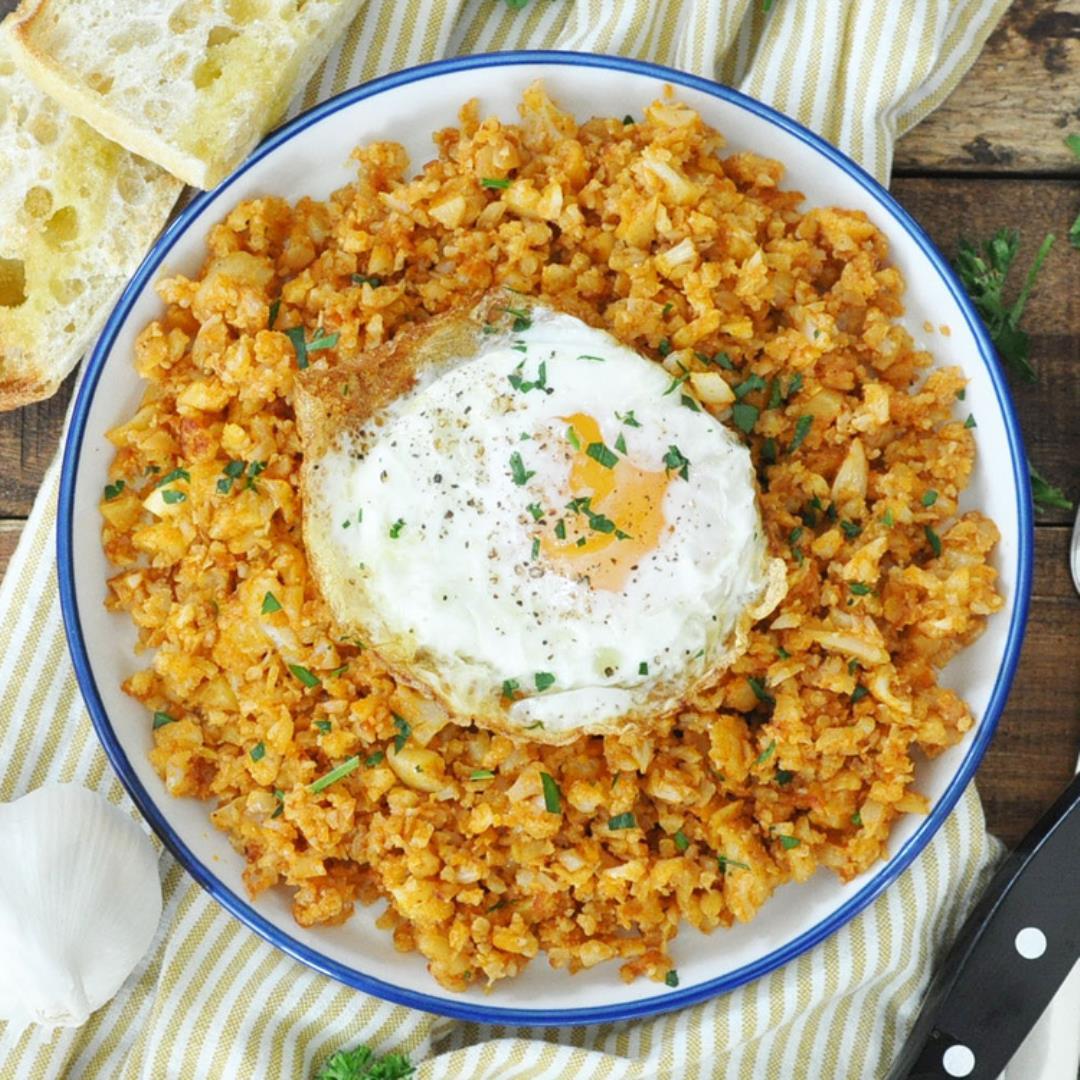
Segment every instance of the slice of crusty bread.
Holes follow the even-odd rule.
[[[13,33],[17,64],[45,91],[105,135],[138,154],[151,159],[190,184],[210,188],[227,175],[283,115],[290,99],[306,82],[360,8],[362,0],[142,0],[137,4],[100,0],[24,0],[15,14]]]
[[[0,24],[0,411],[49,396],[77,361],[129,277],[164,224],[183,186],[156,165],[134,156],[67,113],[17,70],[9,53],[8,23]]]

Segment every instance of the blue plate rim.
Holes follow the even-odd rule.
[[[322,102],[270,134],[235,172],[210,192],[200,193],[162,234],[130,280],[106,322],[87,364],[72,412],[61,471],[57,529],[57,548],[61,610],[77,680],[99,739],[130,797],[172,854],[214,899],[251,929],[292,958],[344,984],[398,1004],[462,1020],[489,1023],[542,1026],[612,1022],[654,1015],[700,1003],[758,978],[793,960],[847,924],[904,871],[940,828],[974,774],[995,731],[1010,688],[1023,641],[1031,592],[1034,538],[1032,507],[1024,444],[1008,387],[985,329],[951,267],[921,227],[870,174],[816,134],[776,110],[732,88],[660,65],[621,57],[550,50],[485,53],[436,61],[371,80]],[[281,931],[213,875],[176,834],[138,778],[114,733],[94,678],[80,622],[74,583],[74,501],[76,476],[89,412],[103,367],[133,304],[192,220],[251,167],[300,132],[332,114],[389,89],[459,71],[530,64],[601,68],[648,76],[708,94],[743,109],[798,138],[856,181],[919,246],[960,308],[990,376],[1006,429],[1017,500],[1018,536],[1016,598],[1002,662],[982,722],[957,772],[929,815],[899,851],[867,883],[827,917],[794,940],[754,962],[706,982],[629,1002],[584,1008],[540,1010],[504,1007],[438,997],[396,986],[343,965]]]

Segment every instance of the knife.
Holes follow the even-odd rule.
[[[971,1080],[993,1080],[1003,1071],[1080,957],[1080,780],[1078,776],[1002,864],[964,925],[952,949],[932,979],[916,1022],[887,1080],[948,1080],[970,1076]]]

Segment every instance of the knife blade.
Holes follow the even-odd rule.
[[[993,1080],[1003,1071],[1080,956],[1080,779],[1079,775],[1006,859],[963,926],[957,940],[932,979],[915,1024],[887,1080],[949,1080],[966,1076],[976,1080]]]

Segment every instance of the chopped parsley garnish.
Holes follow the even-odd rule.
[[[364,765],[368,768],[373,768],[382,763],[385,759],[385,752],[380,750],[373,753],[365,759]]]
[[[778,785],[785,786],[791,782],[795,775],[792,771],[781,769],[776,770],[775,779]]]
[[[964,427],[967,429],[971,429],[976,427],[977,425],[973,414],[969,414],[967,418],[964,423]]]
[[[775,740],[771,740],[764,750],[759,754],[755,761],[755,765],[759,765],[763,764],[769,760],[775,752],[776,746]]]
[[[674,835],[674,842],[678,851],[682,853],[688,849],[690,841],[680,828]]]
[[[241,460],[230,460],[225,466],[222,471],[224,475],[217,482],[217,489],[221,494],[226,494],[231,490],[234,480],[242,477],[247,467],[245,462]]]
[[[636,819],[633,813],[629,812],[621,813],[609,818],[608,825],[609,830],[614,831],[633,828],[636,828]]]
[[[287,328],[284,332],[293,344],[297,361],[297,365],[300,370],[306,369],[308,366],[307,348],[305,340],[305,330],[303,326],[297,326],[295,327]]]
[[[860,828],[864,825],[859,811],[857,811],[851,815],[852,824]]]
[[[332,678],[338,678],[348,669],[348,661],[328,673],[328,676]]]
[[[249,756],[253,762],[259,762],[265,755],[266,751],[264,743],[260,740],[249,752]]]
[[[315,721],[314,726],[323,733],[329,733],[332,729],[332,725],[330,721],[324,720]]]
[[[524,309],[505,306],[499,309],[514,317],[514,321],[512,325],[513,332],[520,333],[527,331],[531,327],[532,323],[530,312]]]
[[[268,591],[264,596],[261,608],[261,614],[270,614],[281,610],[282,606],[273,593]]]
[[[761,411],[755,405],[739,402],[732,407],[731,417],[735,426],[748,435],[752,432]]]
[[[851,593],[858,596],[864,596],[870,594],[872,591],[872,587],[866,583],[855,581],[857,582],[851,582],[849,586]]]
[[[775,377],[770,380],[770,392],[768,402],[766,408],[772,410],[778,408],[782,402],[780,378]]]
[[[317,780],[308,785],[308,792],[316,794],[352,772],[361,764],[359,755],[354,755]]]
[[[692,411],[696,412],[700,412],[700,407],[694,398],[684,393],[680,397],[680,404],[684,407],[688,408]]]
[[[1023,286],[1012,304],[1006,305],[1003,294],[1006,282],[1019,251],[1019,232],[1011,229],[1000,229],[983,245],[982,250],[967,240],[959,241],[954,267],[981,317],[1002,360],[1024,379],[1034,382],[1037,375],[1030,362],[1030,340],[1026,331],[1020,328],[1019,323],[1039,272],[1054,242],[1054,235],[1048,234],[1044,239],[1029,269]]]
[[[639,675],[643,676],[647,676],[649,673],[649,668],[647,662],[643,661],[639,665]]]
[[[894,520],[891,508],[887,508],[882,517],[882,523],[887,527],[891,528],[894,524]]]
[[[657,347],[658,351],[662,357],[666,357],[672,352],[672,346],[670,340],[665,337],[660,340]]]
[[[493,771],[486,769],[478,769],[472,771],[469,779],[472,781],[480,781],[495,779],[495,774]]]
[[[854,704],[866,697],[869,692],[865,686],[857,685],[851,695],[851,702]]]
[[[531,477],[535,475],[535,471],[526,470],[520,453],[516,451],[510,455],[511,474],[515,484],[520,486],[525,484]]]
[[[614,444],[616,450],[623,455],[627,455],[627,447],[623,433],[620,432]]]
[[[543,729],[545,726],[544,722],[538,720],[526,726],[526,730]]]
[[[544,771],[540,773],[546,810],[550,813],[557,814],[561,813],[561,795],[559,787],[554,778]]]
[[[395,539],[399,538],[406,524],[403,518],[398,518],[391,526],[388,532],[388,534],[391,539]]]
[[[587,445],[586,452],[587,456],[593,459],[606,468],[610,469],[614,467],[618,461],[617,455],[602,442],[593,442]]]
[[[684,456],[676,445],[671,444],[663,459],[666,470],[671,471],[676,471],[684,480],[688,480],[688,475],[690,464],[689,460]]]
[[[323,332],[319,336],[308,342],[306,347],[308,353],[330,349],[336,346],[341,335],[337,332],[330,334]]]
[[[542,692],[551,687],[556,681],[554,674],[546,672],[536,672],[534,676],[534,682],[538,692]]]
[[[411,728],[407,721],[398,714],[392,712],[391,714],[394,726],[398,733],[394,736],[394,745],[395,753],[400,753],[411,734]]]
[[[580,354],[576,359],[582,360],[586,360],[598,362],[606,362],[604,357],[588,354]]]
[[[775,705],[775,699],[765,688],[763,684],[759,679],[752,677],[747,677],[747,681],[758,700],[769,705]]]
[[[633,410],[629,410],[624,415],[616,411],[615,414],[617,420],[624,425],[637,428],[641,427],[640,423],[636,418]]]
[[[186,493],[175,489],[169,489],[162,492],[162,497],[165,503],[171,505],[181,503],[187,499]]]
[[[803,415],[798,418],[796,423],[794,436],[787,450],[788,454],[793,454],[802,444],[810,430],[813,423],[813,415]]]
[[[726,873],[729,868],[735,868],[749,870],[750,866],[743,862],[731,859],[725,855],[721,854],[717,856],[718,868],[721,873]]]
[[[765,388],[766,384],[763,378],[756,374],[751,374],[742,382],[732,388],[736,398],[741,401],[748,394]]]
[[[788,834],[779,834],[778,838],[782,847],[786,850],[790,850],[800,846],[801,842],[799,838]]]
[[[922,505],[927,508],[935,504],[938,498],[938,491],[930,489],[923,493],[921,500]]]
[[[530,381],[523,378],[524,362],[522,360],[508,376],[508,380],[513,388],[523,393],[527,393],[535,389],[548,393],[553,392],[547,385],[547,373],[546,362],[542,361],[538,367],[536,379]]]
[[[556,524],[554,530],[555,536],[561,540],[565,540],[566,536],[565,519],[560,518]]]
[[[679,985],[679,979],[677,971],[674,969],[670,969],[665,976],[665,984],[671,988],[677,988]]]
[[[668,302],[664,304],[662,311],[662,317],[666,319],[674,309],[674,303]]]
[[[681,387],[689,378],[689,373],[684,369],[682,375],[673,376],[671,382],[664,392],[662,396],[668,396]]]
[[[733,371],[735,368],[733,363],[727,353],[721,351],[716,353],[712,359],[712,363],[726,370]]]
[[[790,379],[784,392],[783,399],[785,403],[801,389],[804,381],[804,377],[802,373],[798,373]]]
[[[351,275],[352,283],[358,285],[368,284],[373,288],[379,288],[382,284],[381,278],[377,276],[369,276],[357,273]]]
[[[253,490],[257,490],[255,481],[259,475],[266,470],[268,462],[264,461],[257,461],[251,463],[248,468],[248,475],[245,489]]]
[[[532,517],[534,521],[539,521],[544,517],[544,513],[539,503],[529,503],[526,508]]]
[[[580,450],[581,446],[579,438],[573,426],[568,426],[566,433],[567,441],[572,445],[575,450]]]
[[[280,297],[272,302],[269,307],[267,328],[272,330],[277,319],[280,309],[282,301]]]
[[[282,814],[284,809],[284,802],[285,794],[283,790],[274,788],[273,794],[279,803],[271,815],[271,819],[276,818]]]
[[[940,557],[942,550],[942,544],[939,536],[930,526],[926,526],[924,530],[925,535],[934,553],[935,557]]]
[[[506,679],[502,685],[502,697],[507,700],[514,701],[520,686],[516,679]]]
[[[190,481],[190,473],[182,467],[177,467],[156,482],[155,487],[160,488],[168,484],[178,480]]]
[[[1061,489],[1051,484],[1035,469],[1029,465],[1029,469],[1033,500],[1037,508],[1044,509],[1051,507],[1067,510],[1072,509],[1072,503],[1065,495]]]
[[[315,675],[307,668],[300,665],[289,663],[288,667],[291,673],[305,686],[309,688],[313,688],[321,684],[321,679]]]
[[[631,125],[635,123],[634,118],[628,114],[624,116],[623,121],[623,125]]]
[[[534,538],[532,542],[531,551],[531,560],[534,561],[539,557],[541,543],[539,538]]]
[[[495,178],[485,177],[481,179],[481,186],[488,189],[496,189],[500,190],[507,189],[510,185],[510,180],[506,178]]]
[[[791,655],[786,649],[781,646],[777,648],[777,655],[779,659],[784,660],[789,659]]]
[[[862,531],[862,527],[856,523],[844,520],[840,522],[841,528],[845,535],[850,539],[852,539],[860,535]]]
[[[774,437],[767,437],[762,444],[760,453],[762,462],[769,465],[775,464],[778,459],[778,449],[776,441]]]
[[[122,478],[113,483],[105,486],[104,491],[104,496],[106,501],[110,501],[118,497],[125,489],[126,483]]]
[[[163,711],[154,711],[153,718],[152,729],[156,730],[168,724],[176,722],[176,718]]]

